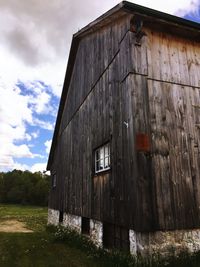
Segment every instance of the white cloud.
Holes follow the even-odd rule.
[[[19,94],[21,93],[19,88],[15,86],[10,88],[3,83],[0,78],[0,144],[0,171],[5,170],[11,169],[17,164],[15,161],[16,158],[37,158],[35,157],[43,158],[43,156],[31,152],[29,146],[25,143],[31,141],[32,137],[36,137],[39,133],[38,129],[31,137],[31,134],[27,132],[27,124],[33,125],[34,124],[39,126],[39,127],[51,130],[53,129],[53,125],[51,123],[44,121],[38,119],[33,116],[33,109],[30,108],[30,103],[32,103],[32,96]],[[42,112],[41,108],[37,108],[35,112],[41,113]],[[39,93],[35,99],[39,102],[40,95]],[[48,101],[43,101],[43,109]],[[20,140],[21,144],[24,140],[24,144],[16,145]]]
[[[98,1],[86,1],[82,2],[77,0],[74,2],[62,0],[54,0],[50,1],[46,0],[41,1],[37,0],[32,0],[28,1],[24,0],[16,1],[8,0],[6,1],[0,1],[0,29],[1,33],[0,38],[0,68],[1,78],[8,84],[14,86],[18,80],[26,82],[37,80],[43,80],[47,84],[51,86],[53,95],[60,96],[64,77],[69,49],[73,33],[87,24],[106,11],[120,2],[116,0],[111,0],[102,2]],[[134,0],[135,3],[173,14],[183,15],[188,12],[197,10],[199,4],[199,0],[169,0],[164,2],[159,0]]]
[[[135,0],[133,1],[129,1],[131,2],[151,8],[157,10],[171,14],[176,14],[180,16],[184,16],[186,13],[191,12],[192,12],[197,9],[200,3],[199,0],[179,0],[175,1],[173,0],[169,0],[164,2],[159,0]]]
[[[45,157],[39,154],[33,154],[26,145],[14,146],[16,145],[11,144],[7,145],[3,147],[1,147],[0,156],[0,171],[8,171],[14,169],[29,170],[30,168],[31,167],[26,164],[21,164],[16,161],[19,158],[43,158]]]
[[[182,5],[178,8],[177,9],[174,13],[179,16],[184,16],[189,13],[193,13],[195,15],[199,15],[200,1],[198,0],[187,1],[185,0],[183,7]]]
[[[48,140],[44,143],[46,147],[46,153],[49,154],[51,146],[52,140]]]
[[[53,62],[48,61],[44,62],[38,66],[32,67],[28,66],[21,61],[18,57],[16,57],[15,53],[8,51],[7,46],[0,43],[0,75],[1,83],[3,82],[6,87],[14,88],[16,83],[20,80],[25,84],[29,84],[34,81],[38,81],[39,80],[44,82],[51,87],[51,91],[55,96],[59,97],[61,93],[62,86],[64,79],[66,65],[67,59],[67,54],[65,57],[59,58]]]
[[[1,159],[0,166],[1,171],[5,171],[3,172],[9,171],[15,169],[22,170],[24,171],[29,169],[29,166],[25,164],[21,164],[16,162],[10,157],[9,159],[7,158],[6,158],[4,163]]]
[[[3,167],[2,171],[6,171],[15,170],[13,169],[21,170],[23,171],[28,170],[34,173],[39,171],[46,174],[50,175],[50,171],[46,172],[46,163],[36,163],[31,166],[31,167],[25,164],[21,164],[15,161],[11,158],[8,159],[7,158],[2,166],[2,160],[0,163],[0,169],[1,169],[3,165]]]
[[[25,170],[29,170],[29,166],[25,164],[21,164],[16,162],[13,162],[12,169],[20,170],[25,171]]]
[[[38,171],[42,172],[46,171],[46,163],[37,163],[33,165],[30,169],[31,172],[38,172]]]
[[[33,121],[32,125],[34,126],[38,126],[44,129],[48,130],[53,131],[54,128],[54,124],[53,124],[49,122],[40,120],[41,119],[34,118]]]
[[[18,79],[24,81],[43,80],[52,87],[52,91],[56,96],[60,96],[62,85],[63,83],[69,49],[73,33],[87,24],[106,11],[120,2],[116,0],[111,0],[102,2],[97,0],[93,1],[89,0],[84,2],[76,0],[72,2],[68,0],[42,0],[44,1],[36,0],[22,0],[18,1],[8,0],[6,1],[0,1],[0,29],[1,33],[0,38],[0,71],[2,79],[8,84],[14,85]],[[199,0],[169,0],[164,2],[159,0],[135,0],[130,2],[132,2],[172,14],[184,15],[189,12],[195,12],[199,5]]]
[[[24,139],[28,141],[31,141],[32,140],[32,136],[30,134],[26,133],[25,136],[25,138]]]
[[[16,126],[22,124],[23,121],[31,122],[32,120],[32,112],[28,107],[28,98],[27,96],[23,96],[19,94],[19,90],[16,87],[10,88],[3,84],[0,78],[0,120],[1,124],[3,122],[7,123],[9,121],[10,126]]]
[[[39,154],[33,153],[32,153],[29,148],[26,144],[18,145],[16,145],[10,142],[11,143],[6,142],[8,143],[1,143],[0,158],[0,163],[2,167],[5,162],[7,167],[10,161],[11,163],[10,158],[14,159],[15,158],[34,158],[39,157],[37,158],[41,158],[45,157]]]
[[[21,170],[23,171],[28,170],[34,173],[34,172],[38,172],[39,171],[43,173],[45,170],[45,173],[49,175],[50,174],[49,170],[47,173],[46,170],[46,163],[36,163],[31,166],[31,167],[25,164],[21,164],[15,161],[11,158],[10,157],[9,163],[7,159],[5,163],[4,162],[3,169],[4,167],[3,171],[7,171],[14,170],[14,169]],[[0,162],[0,168],[2,167]]]
[[[31,82],[28,81],[23,83],[19,82],[18,83],[19,88],[21,86],[25,87],[28,92],[32,92],[31,93],[27,93],[28,99],[28,101],[30,105],[30,109],[34,112],[38,114],[51,114],[54,116],[55,111],[50,102],[52,98],[52,95],[50,91],[49,93],[50,88],[47,85],[43,84],[39,81],[35,81]]]
[[[31,135],[34,139],[38,138],[40,133],[38,129],[36,132],[32,132]]]
[[[7,154],[13,157],[14,158],[20,158],[24,157],[28,158],[32,158],[34,157],[34,153],[33,155],[26,144],[25,146],[25,144],[16,146],[17,145],[10,144],[8,151],[7,149]]]

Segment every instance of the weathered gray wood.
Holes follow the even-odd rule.
[[[199,166],[196,160],[198,159],[196,151],[199,150],[198,144],[199,138],[195,124],[195,117],[193,102],[196,107],[199,100],[196,96],[196,90],[191,87],[186,87],[170,84],[149,81],[148,86],[150,98],[150,106],[151,126],[153,138],[152,139],[152,161],[153,177],[155,180],[155,195],[159,221],[159,227],[163,229],[178,228],[185,228],[199,224],[199,210],[198,206],[199,200],[199,191],[197,190],[196,175],[199,176]]]
[[[130,15],[127,15],[85,36],[80,40],[61,123],[51,171],[57,173],[57,186],[51,190],[49,206],[53,208],[84,217],[96,219],[104,222],[141,231],[176,229],[199,227],[200,223],[200,112],[200,48],[199,43],[171,34],[153,29],[146,24],[144,30],[146,34],[141,40],[141,46],[135,45],[135,34],[129,30]],[[111,169],[104,173],[94,174],[94,155],[95,149],[109,141],[111,148]],[[139,134],[149,139],[149,148],[145,151],[138,149],[137,138]],[[115,236],[126,235],[122,230],[117,228]]]
[[[200,47],[198,43],[193,41],[172,35],[172,34],[153,31],[146,29],[148,40],[148,67],[149,77],[157,80],[173,82],[179,84],[195,86],[200,86],[199,69],[200,61]]]

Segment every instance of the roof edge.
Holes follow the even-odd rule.
[[[103,20],[107,18],[117,12],[122,9],[123,5],[123,2],[121,2],[115,6],[94,20],[90,23],[88,24],[80,30],[74,34],[74,37],[76,37],[81,35],[86,32],[92,27],[93,27]]]
[[[158,19],[166,20],[168,22],[172,22],[180,25],[185,26],[199,30],[200,30],[200,23],[195,22],[173,15],[160,11],[156,10],[143,6],[132,3],[127,1],[123,1],[122,4],[123,9],[124,9],[128,12],[139,12],[144,13],[144,15],[155,17]]]
[[[73,69],[73,67],[77,52],[80,39],[77,37],[75,37],[73,36],[71,44],[67,66],[64,80],[63,87],[60,100],[59,108],[58,110],[56,122],[53,135],[51,148],[49,154],[49,156],[46,169],[49,170],[50,170],[52,159],[53,161],[53,153],[55,149],[56,143],[57,145],[57,140],[56,140],[59,133],[59,126],[61,122],[62,117],[62,113],[64,109],[66,97],[67,97],[68,89],[70,83],[70,79]]]

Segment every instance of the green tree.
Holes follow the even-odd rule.
[[[43,206],[47,205],[48,201],[48,197],[50,184],[50,176],[42,174],[41,172],[32,173],[28,171],[13,170],[12,172],[0,173],[0,202],[4,203],[23,204],[41,205]]]

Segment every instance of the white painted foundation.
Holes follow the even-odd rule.
[[[90,237],[91,239],[97,247],[103,247],[103,224],[99,221],[94,220],[90,219]],[[61,225],[65,227],[68,227],[72,229],[78,231],[76,232],[81,233],[81,228],[82,218],[79,216],[74,215],[65,213],[63,215],[63,221]],[[49,209],[48,212],[48,224],[51,224],[56,226],[59,225],[59,216],[60,212],[57,210]]]
[[[65,227],[68,227],[72,229],[78,231],[76,232],[81,233],[81,217],[79,216],[69,214],[65,213],[63,215],[63,221],[62,225]]]
[[[48,209],[48,224],[55,225],[56,227],[59,223],[59,211],[57,210],[52,209]]]
[[[130,253],[135,256],[137,255],[137,246],[136,235],[135,231],[131,230],[129,230],[129,235],[130,249]]]
[[[186,252],[191,253],[196,252],[200,250],[200,229],[196,229],[194,230],[187,230],[165,231],[159,231],[151,233],[142,233],[136,232],[132,230],[129,231],[130,249],[131,254],[136,256],[140,255],[144,257],[158,254],[163,257],[176,256],[182,252]]]
[[[103,223],[99,222],[101,221],[92,220],[91,218],[90,223],[90,237],[91,239],[97,247],[103,247]]]

